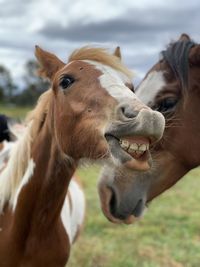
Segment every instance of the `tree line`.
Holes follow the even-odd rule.
[[[38,66],[37,62],[33,60],[28,60],[24,66],[25,70],[25,74],[22,78],[22,85],[16,84],[16,83],[13,79],[11,72],[4,66],[0,64],[0,103],[16,105],[25,106],[27,106],[35,104],[38,98],[43,92],[49,88],[49,83],[40,78],[37,74]]]

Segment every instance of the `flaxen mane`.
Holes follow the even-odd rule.
[[[8,202],[12,206],[15,201],[16,196],[19,186],[20,188],[20,183],[26,171],[28,163],[30,159],[31,155],[31,146],[33,142],[37,136],[40,129],[41,124],[44,120],[46,115],[47,114],[51,96],[53,91],[49,90],[43,94],[39,99],[38,103],[34,110],[29,114],[27,121],[27,127],[23,135],[18,141],[14,147],[10,156],[7,166],[3,171],[0,176],[0,213],[2,212],[4,205]]]
[[[69,62],[77,60],[90,60],[98,62],[111,67],[112,68],[117,70],[123,73],[131,79],[133,77],[133,73],[121,62],[119,58],[114,55],[108,53],[106,49],[100,48],[92,48],[90,47],[86,46],[82,48],[75,50],[70,56],[68,60],[68,62]]]

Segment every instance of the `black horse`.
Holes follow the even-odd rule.
[[[8,122],[9,118],[8,117],[4,115],[0,115],[0,142],[2,142],[6,140],[6,141],[10,141],[11,140],[9,132]]]
[[[11,126],[16,123],[20,123],[19,121],[12,118],[6,116],[2,114],[0,114],[0,143],[4,141],[10,142],[11,141],[15,141],[17,138],[13,132],[11,131],[10,126]]]

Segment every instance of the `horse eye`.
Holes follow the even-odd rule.
[[[68,76],[64,76],[61,80],[59,85],[63,88],[61,89],[66,89],[67,88],[75,82],[73,81],[75,81],[73,77]]]
[[[178,101],[177,99],[173,98],[167,98],[165,99],[158,104],[155,108],[158,112],[159,111],[163,113],[164,112],[168,112],[173,110],[173,109],[176,105]]]

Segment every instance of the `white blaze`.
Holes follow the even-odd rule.
[[[126,86],[125,87],[125,83],[129,83],[131,82],[126,75],[110,67],[94,61],[86,60],[84,61],[86,62],[93,65],[94,65],[96,69],[101,70],[102,74],[99,78],[101,86],[114,98],[119,102],[124,99],[126,100],[130,100],[137,99],[136,95]]]
[[[137,97],[145,104],[147,105],[151,102],[153,102],[155,98],[158,93],[166,84],[162,71],[151,71],[147,76],[141,83],[138,88],[136,92]]]

